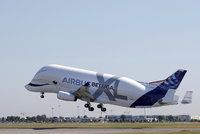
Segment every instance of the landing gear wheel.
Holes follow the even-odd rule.
[[[41,92],[41,96],[39,97],[44,98],[44,92]]]
[[[94,111],[94,108],[92,107],[88,107],[89,112],[90,111]]]
[[[98,108],[102,108],[102,104],[98,104],[97,107]]]
[[[97,108],[100,108],[102,112],[105,112],[106,110],[106,108],[104,108],[102,103],[101,103],[97,105]]]
[[[39,97],[44,98],[44,95],[43,94]]]
[[[83,105],[86,107],[84,108],[89,108],[91,106],[88,104]]]
[[[101,111],[104,112],[106,111],[106,108],[101,108]]]

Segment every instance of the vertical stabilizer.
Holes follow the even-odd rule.
[[[161,86],[166,87],[168,89],[177,89],[181,82],[187,71],[185,70],[180,69],[166,79],[162,84],[161,82]]]

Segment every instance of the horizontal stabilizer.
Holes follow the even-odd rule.
[[[182,101],[180,102],[183,104],[188,104],[192,103],[192,97],[193,91],[186,91],[185,95]]]
[[[175,90],[171,89],[169,89],[165,96],[165,97],[162,98],[162,103],[170,103],[174,101],[174,98]]]

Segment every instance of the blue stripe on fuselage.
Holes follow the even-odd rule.
[[[164,87],[159,86],[154,89],[148,92],[135,101],[130,107],[143,106],[151,106],[157,102],[159,100],[165,96],[168,90],[167,89],[163,89]]]

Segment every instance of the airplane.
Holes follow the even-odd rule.
[[[79,99],[86,102],[85,107],[90,111],[94,111],[94,107],[92,107],[91,102],[98,103],[97,108],[101,109],[105,113],[106,109],[102,104],[109,104],[116,105],[124,107],[137,108],[147,108],[178,104],[178,97],[175,93],[187,71],[182,69],[177,70],[174,74],[163,80],[151,82],[141,82],[125,77],[120,77],[113,75],[104,73],[104,74],[99,73],[92,71],[69,67],[64,66],[60,65],[52,64],[43,67],[37,72],[30,83],[24,86],[26,89],[33,92],[40,92],[41,94],[40,98],[44,98],[44,93],[56,93],[58,99],[66,101],[76,101]]]

